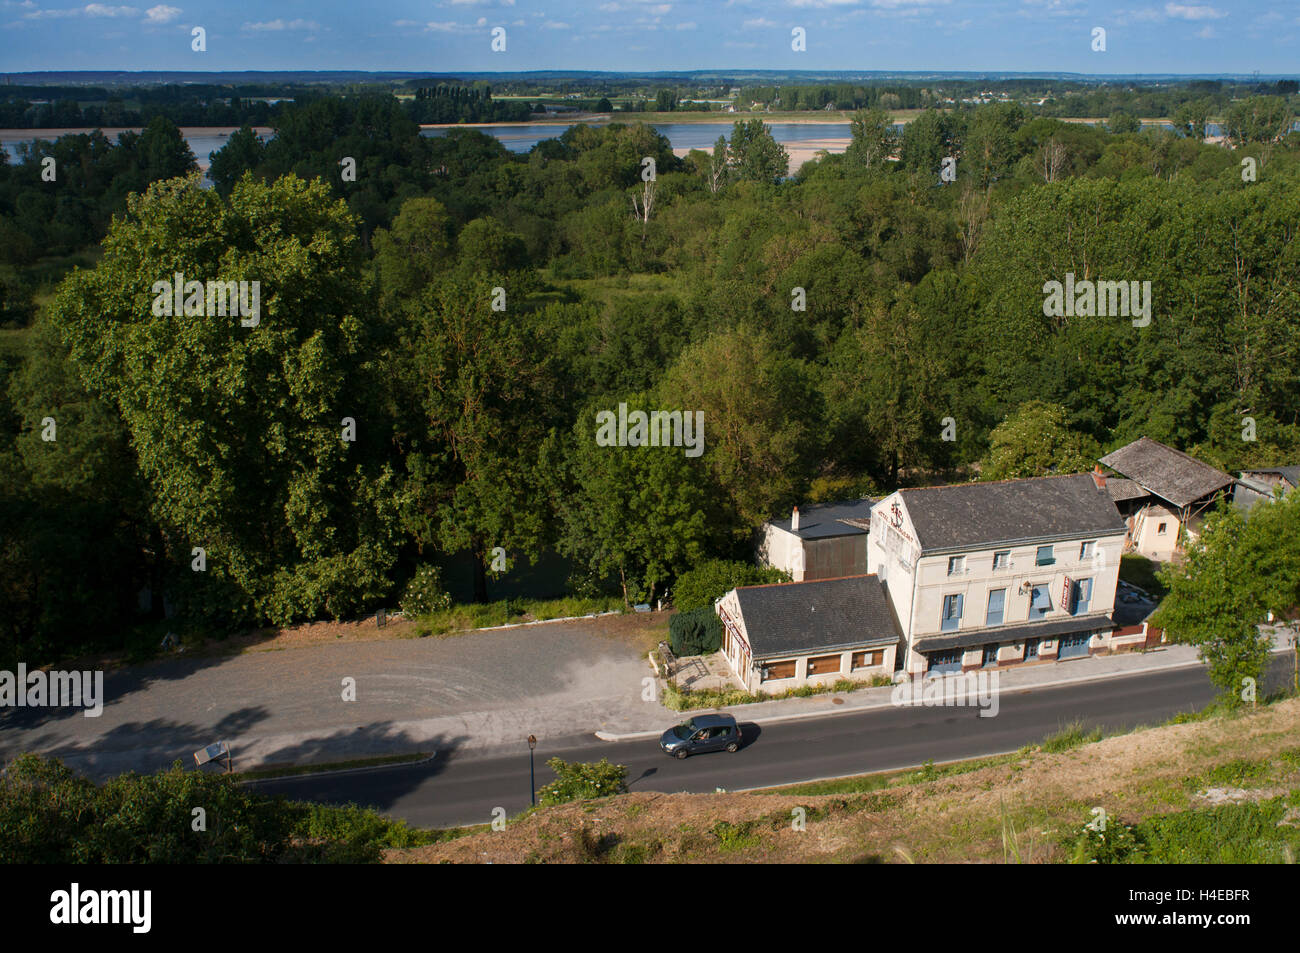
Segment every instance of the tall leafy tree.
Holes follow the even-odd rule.
[[[899,136],[895,129],[892,116],[885,110],[878,108],[857,111],[850,123],[852,140],[845,153],[845,161],[852,166],[864,169],[879,169],[885,167],[886,161],[898,147]]]
[[[1270,638],[1258,630],[1270,613],[1286,619],[1300,602],[1300,494],[1291,493],[1285,500],[1255,506],[1248,522],[1237,508],[1228,508],[1209,515],[1199,540],[1189,547],[1183,562],[1166,568],[1160,578],[1170,590],[1152,621],[1164,628],[1170,641],[1197,646],[1211,682],[1219,689],[1222,700],[1229,705],[1240,705],[1247,678],[1259,685],[1266,670],[1270,649]]]
[[[404,501],[404,526],[417,542],[448,553],[467,549],[475,555],[475,596],[480,602],[487,599],[486,573],[491,551],[497,546],[537,556],[547,541],[545,480],[538,463],[543,441],[555,418],[557,386],[547,343],[518,311],[526,286],[490,276],[456,274],[428,285],[408,306],[394,361],[398,418],[395,440],[404,454],[409,476]]]
[[[162,530],[174,593],[183,597],[193,619],[278,622],[354,612],[389,588],[395,526],[391,473],[374,447],[381,425],[374,411],[375,387],[367,365],[374,355],[360,311],[363,291],[355,219],[324,188],[289,176],[267,186],[245,178],[225,200],[192,177],[158,184],[129,203],[127,215],[114,223],[97,268],[73,274],[60,289],[49,313],[88,392],[117,408],[151,492],[152,513]],[[154,287],[179,273],[187,281],[245,282],[251,311],[253,281],[259,288],[255,327],[247,315],[202,313],[166,314]],[[206,571],[191,572],[193,547],[206,550]],[[353,418],[360,436],[354,444],[344,440],[344,417]]]
[[[671,446],[607,446],[597,443],[597,411],[613,409],[593,403],[578,417],[565,447],[567,492],[555,502],[563,525],[560,549],[598,576],[617,576],[625,601],[653,600],[672,579],[701,560],[716,529],[699,458],[687,458],[683,448]],[[619,396],[633,410],[653,411],[663,404],[644,392]]]
[[[784,147],[777,142],[764,122],[760,119],[735,121],[727,149],[730,173],[736,180],[773,183],[787,176],[789,168],[789,156]]]
[[[1100,448],[1092,438],[1069,429],[1067,411],[1061,406],[1040,401],[1031,401],[1009,416],[991,432],[989,452],[982,462],[981,480],[999,480],[1089,471],[1094,467]]]

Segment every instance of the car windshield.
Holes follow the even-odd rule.
[[[687,739],[692,735],[695,729],[693,720],[678,725],[673,728],[673,732],[676,737],[683,740]]]

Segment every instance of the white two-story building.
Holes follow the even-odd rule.
[[[1113,650],[1113,609],[1126,527],[1108,493],[1090,473],[1005,481],[898,490],[872,507],[867,570],[882,580],[903,634],[896,667],[914,676],[1077,657]]]

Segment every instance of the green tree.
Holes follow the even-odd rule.
[[[1092,469],[1100,449],[1090,437],[1072,431],[1068,425],[1068,413],[1064,407],[1036,400],[1024,404],[995,428],[990,436],[990,450],[982,463],[980,477],[984,480],[1000,480],[1056,474],[1085,472]]]
[[[789,157],[784,147],[775,140],[765,123],[760,119],[736,121],[728,144],[729,170],[735,180],[774,183],[788,175]]]
[[[405,527],[418,544],[450,552],[467,549],[476,556],[475,600],[487,601],[486,569],[489,552],[498,546],[536,556],[545,542],[544,475],[538,469],[538,452],[555,412],[556,384],[548,346],[535,327],[512,310],[526,294],[527,286],[486,275],[454,275],[431,284],[408,303],[392,364],[395,377],[396,443],[404,454],[408,477],[403,502]],[[493,309],[494,302],[504,303],[505,310]]]
[[[1135,133],[1140,131],[1141,125],[1140,120],[1125,110],[1117,110],[1111,115],[1107,125],[1109,131],[1113,134]]]
[[[944,159],[961,155],[961,117],[934,109],[927,109],[905,124],[900,151],[900,164],[909,171],[924,174],[933,174],[937,177]]]
[[[228,195],[245,173],[256,169],[265,158],[265,144],[249,125],[244,125],[230,136],[224,146],[212,154],[209,175],[221,195]]]
[[[360,316],[364,304],[355,220],[323,185],[286,177],[268,186],[245,178],[225,200],[193,177],[156,184],[114,224],[97,267],[74,273],[60,288],[49,314],[88,393],[111,404],[120,413],[151,495],[152,513],[161,528],[174,592],[186,603],[190,621],[288,621],[354,612],[388,591],[396,526],[391,472],[381,457],[370,329]],[[256,281],[258,306],[253,315],[167,314],[155,283],[169,284],[178,272],[188,281],[244,282],[251,312]],[[190,571],[193,547],[206,550],[206,572]],[[356,444],[343,440],[344,417],[359,423]]]
[[[1206,137],[1206,131],[1210,116],[1214,107],[1213,101],[1207,98],[1198,98],[1182,104],[1175,112],[1174,121],[1176,129],[1182,134],[1200,142]]]
[[[1167,566],[1159,575],[1169,591],[1153,619],[1173,642],[1197,646],[1211,682],[1217,687],[1224,704],[1240,705],[1246,678],[1260,685],[1270,656],[1270,638],[1258,631],[1270,612],[1285,619],[1300,602],[1300,494],[1292,494],[1283,500],[1254,507],[1248,522],[1237,508],[1229,507],[1210,514],[1204,523],[1200,538],[1188,547],[1183,562]]]
[[[673,606],[680,612],[702,608],[710,609],[716,600],[738,586],[757,585],[791,581],[787,573],[772,567],[759,567],[744,562],[713,559],[699,564],[678,577],[672,588]]]
[[[377,229],[373,237],[375,263],[381,291],[387,301],[393,302],[413,296],[433,281],[450,261],[452,256],[451,219],[442,203],[433,198],[413,198],[404,202],[390,229]]]
[[[775,512],[786,509],[803,497],[822,448],[824,408],[806,363],[781,354],[767,335],[740,328],[715,334],[684,351],[666,373],[659,390],[666,405],[703,412],[705,433],[703,461],[723,495],[728,509],[746,534]]]
[[[629,411],[655,408],[648,394],[629,394],[611,402],[613,407],[591,404],[574,425],[565,451],[566,488],[554,505],[563,522],[559,550],[602,578],[618,576],[625,602],[652,601],[673,578],[701,559],[714,534],[709,515],[712,506],[700,475],[703,465],[698,458],[686,458],[685,448],[672,446],[610,446],[597,443],[599,410],[617,411],[617,402],[627,403]],[[554,440],[547,449],[554,460],[561,448]]]
[[[852,166],[864,169],[879,169],[886,167],[886,161],[898,147],[899,136],[895,129],[892,116],[885,110],[877,108],[855,112],[850,124],[852,140],[845,153],[845,162]]]

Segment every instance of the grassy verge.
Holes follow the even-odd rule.
[[[872,687],[890,686],[892,682],[887,676],[875,676],[869,681],[841,679],[833,683],[800,686],[777,693],[752,693],[742,689],[714,690],[692,690],[679,688],[670,682],[665,683],[661,704],[670,709],[679,711],[732,706],[799,697],[810,697],[823,694],[844,693]]]
[[[589,615],[611,611],[620,612],[626,608],[619,597],[580,598],[567,597],[553,600],[505,600],[491,603],[457,605],[413,619],[411,628],[406,632],[406,637],[442,636],[468,630],[519,623]]]
[[[1300,852],[1300,698],[1250,710],[1208,714],[1201,720],[1133,731],[1093,740],[1096,734],[1072,723],[1018,752],[950,764],[747,793],[673,794],[642,792],[540,810],[510,823],[504,831],[384,855],[388,862],[751,863],[923,863],[1286,863]]]
[[[306,765],[271,765],[253,770],[233,772],[232,776],[239,780],[252,780],[306,775],[331,771],[383,766],[406,763],[412,763],[428,758],[431,753],[411,753]]]

